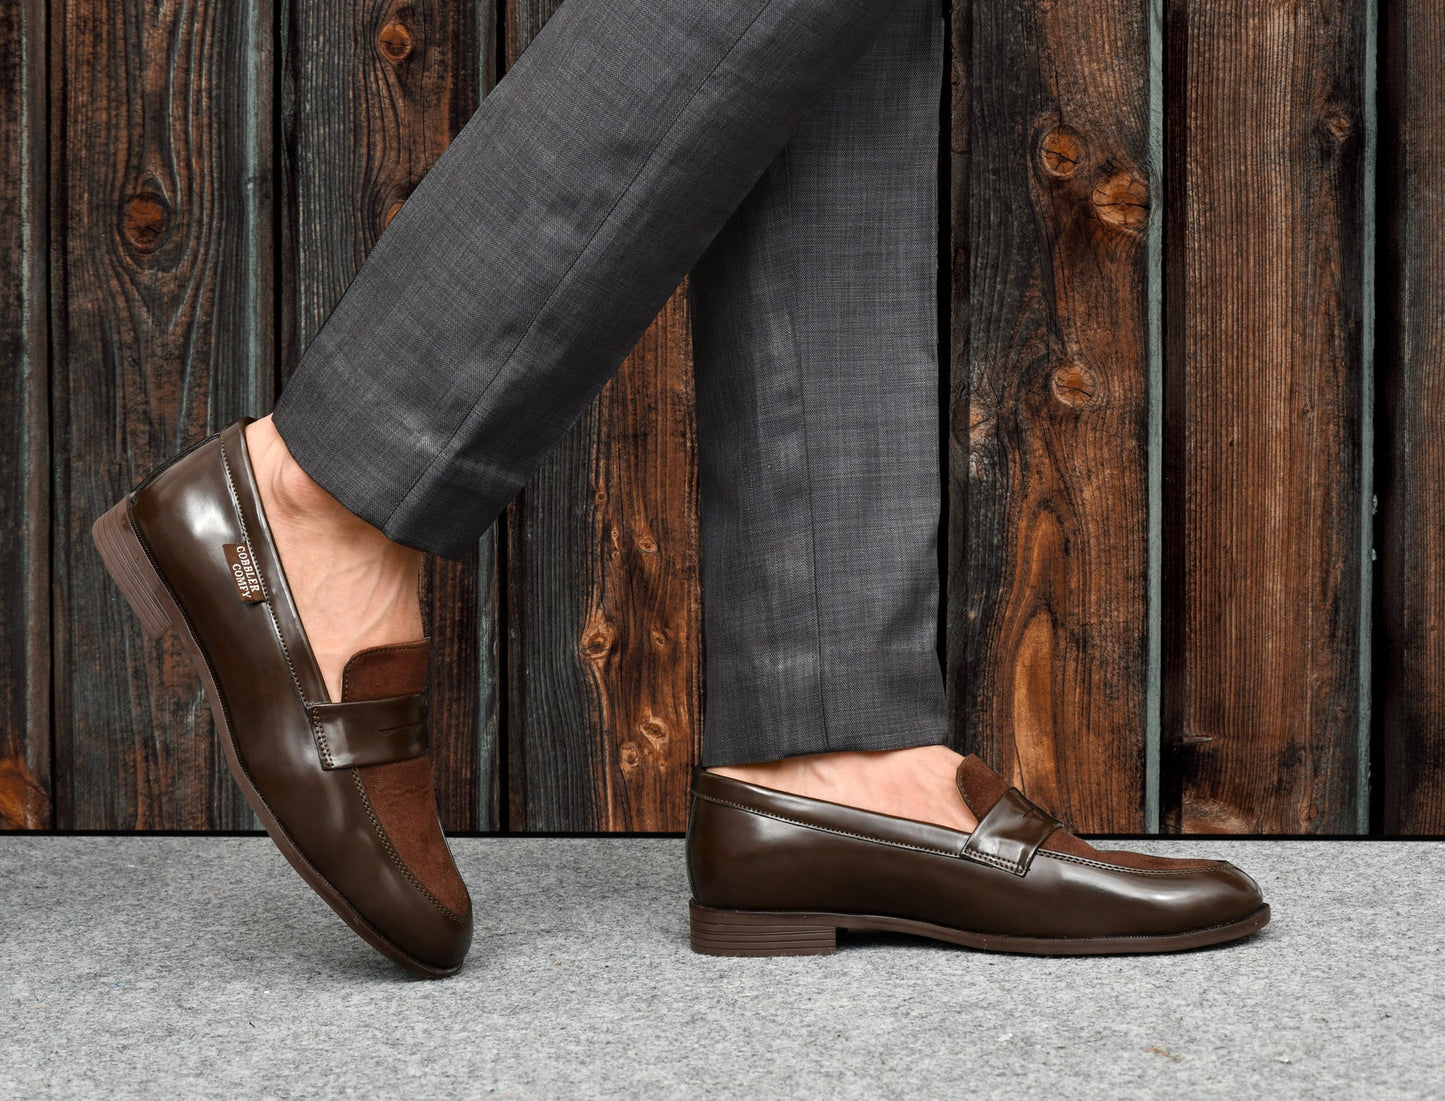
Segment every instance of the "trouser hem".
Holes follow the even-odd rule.
[[[355,479],[341,464],[345,461],[318,442],[328,437],[309,421],[308,404],[314,405],[317,399],[304,400],[298,388],[288,386],[277,401],[272,413],[272,422],[291,455],[312,480],[324,489],[350,512],[379,530],[390,540],[423,552],[459,561],[474,547],[475,539],[459,545],[455,540],[445,541],[428,534],[429,526],[423,523],[406,529],[388,521],[389,515],[384,503],[373,495],[360,493]]]
[[[835,736],[825,739],[820,736],[813,741],[790,742],[785,751],[764,757],[731,751],[725,746],[711,753],[705,750],[699,763],[706,768],[759,764],[791,757],[830,752],[855,751],[883,751],[949,743],[948,732],[900,729],[895,731],[870,733],[866,736],[848,737]]]

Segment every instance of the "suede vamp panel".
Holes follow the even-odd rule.
[[[464,918],[470,911],[470,898],[442,832],[436,810],[435,785],[430,753],[407,760],[359,767],[355,770],[381,825],[405,865],[446,908]],[[342,701],[375,699],[426,691],[427,685],[429,642],[374,647],[359,651],[348,660],[343,676]]]

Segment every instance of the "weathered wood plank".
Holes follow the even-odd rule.
[[[1143,829],[1148,590],[1148,254],[1145,229],[1151,207],[1146,6],[1133,0],[1041,6],[1022,2],[971,4],[958,0],[953,9],[953,308],[951,370],[947,682],[958,743],[979,752],[1022,789],[1084,831],[1130,831]]]
[[[1357,787],[1365,777],[1358,751],[1362,432],[1361,368],[1364,4],[1239,5],[1218,0],[1174,0],[1167,8],[1168,165],[1165,482],[1164,829],[1183,832],[1352,832],[1358,828]]]
[[[701,718],[701,617],[697,523],[695,432],[686,284],[682,285],[618,371],[508,509],[509,707],[509,823],[514,830],[647,831],[684,829],[690,767],[698,759]]]
[[[1401,0],[1383,5],[1381,116],[1381,278],[1375,293],[1381,316],[1378,357],[1382,385],[1377,423],[1381,434],[1379,584],[1378,733],[1381,768],[1382,830],[1392,833],[1445,834],[1445,495],[1445,299],[1445,168],[1438,143],[1445,130],[1445,79],[1439,61],[1445,50],[1445,9],[1424,0]]]
[[[126,1],[67,0],[52,6],[51,165],[55,625],[55,825],[64,828],[254,828],[256,822],[226,773],[198,677],[174,636],[159,644],[146,639],[103,570],[89,538],[89,524],[158,462],[269,399],[273,381],[272,230],[269,190],[272,47],[271,6],[206,0],[181,6]]]
[[[281,280],[283,291],[282,379],[331,311],[389,221],[473,111],[494,80],[495,20],[491,0],[403,0],[363,6],[341,0],[289,0],[283,37],[285,230]],[[423,615],[433,642],[430,715],[440,810],[448,830],[493,829],[498,825],[495,630],[495,531],[490,531],[466,562],[429,558],[425,565]]]
[[[38,0],[27,0],[0,7],[0,39],[12,44],[10,62],[0,69],[0,269],[7,273],[0,291],[0,362],[7,366],[0,398],[0,560],[6,564],[0,575],[0,788],[0,829],[34,829],[51,827],[50,709],[48,316],[46,254],[47,5]]]
[[[698,757],[701,716],[701,610],[698,571],[695,431],[687,295],[685,280],[636,347],[507,510],[509,825],[518,830],[683,830],[689,770]],[[511,8],[505,38],[509,66],[557,6],[552,0],[531,0]]]

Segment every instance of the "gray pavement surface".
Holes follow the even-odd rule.
[[[355,937],[305,885],[265,837],[36,837],[0,835],[0,1097],[851,1098],[1420,1098],[1445,1096],[1445,843],[1173,840],[1099,843],[1167,854],[1226,856],[1256,876],[1275,914],[1264,931],[1237,944],[1167,956],[1054,959],[989,954],[901,935],[844,934],[836,956],[724,960],[688,950],[682,841],[670,838],[461,838],[452,842],[480,919],[472,953],[460,974],[438,982],[412,979]]]

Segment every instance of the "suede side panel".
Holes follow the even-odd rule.
[[[444,906],[463,917],[470,911],[470,899],[464,883],[456,867],[440,826],[430,754],[403,761],[360,767],[358,771],[369,800],[402,860]],[[378,698],[426,690],[430,642],[423,640],[411,643],[374,647],[359,651],[348,660],[343,677],[342,701]]]

